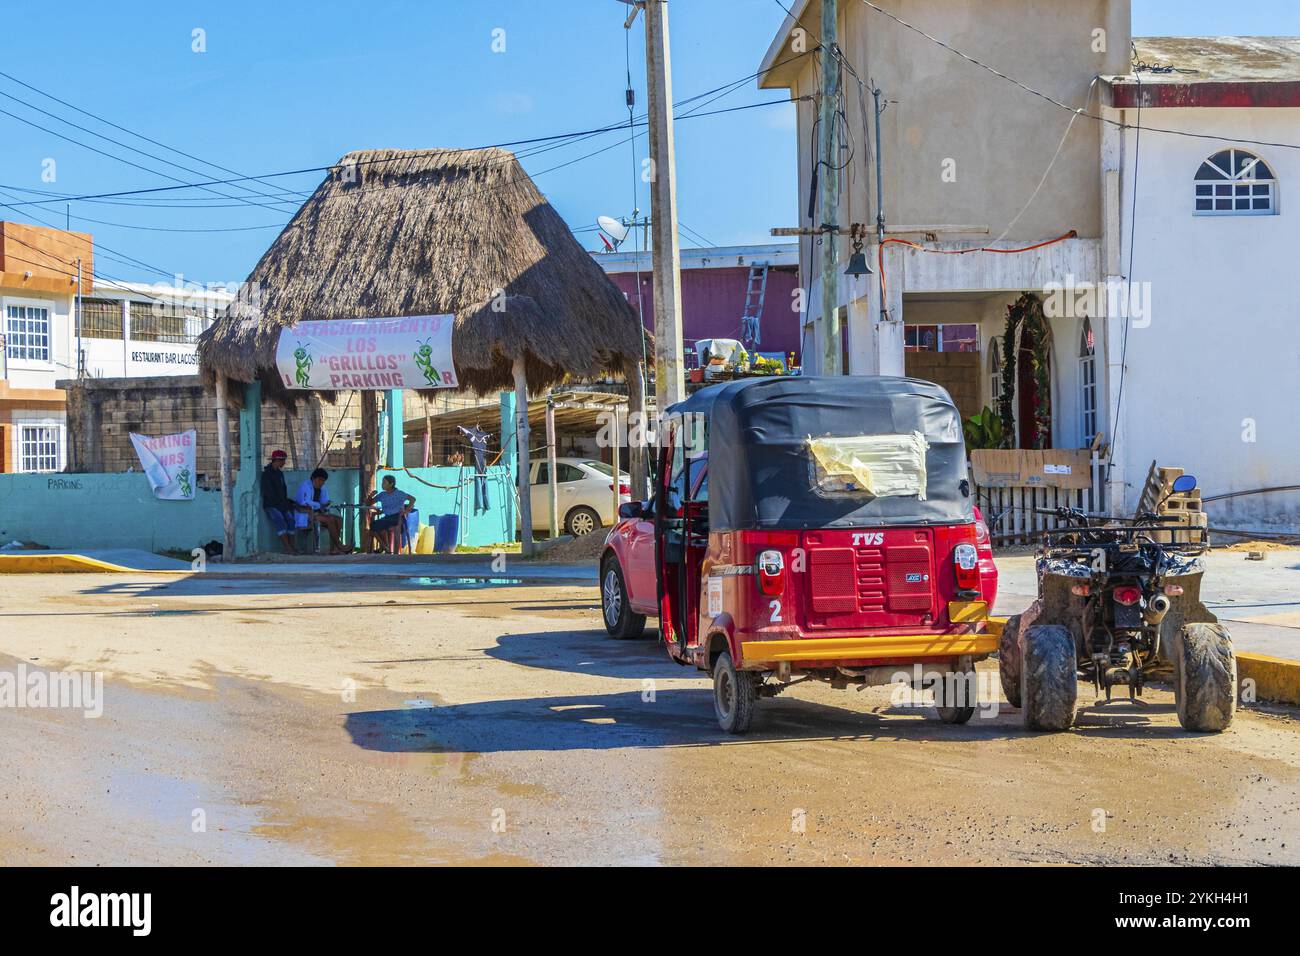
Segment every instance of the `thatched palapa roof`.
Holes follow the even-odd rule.
[[[474,150],[369,150],[352,152],[341,159],[264,254],[247,279],[249,291],[199,338],[200,370],[210,385],[217,372],[246,383],[261,378],[268,393],[292,402],[275,373],[274,353],[280,330],[300,321],[454,313],[453,358],[460,386],[482,394],[513,387],[512,360],[523,352],[530,391],[558,383],[568,375],[620,374],[642,358],[642,328],[622,294],[580,245],[510,152],[498,149]],[[504,290],[504,309],[491,307],[496,290]]]

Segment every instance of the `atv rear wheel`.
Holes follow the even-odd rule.
[[[998,657],[999,671],[1002,689],[1009,703],[1018,709],[1021,705],[1021,678],[1020,615],[1013,615],[1007,619],[999,640]]]
[[[1236,705],[1237,667],[1229,634],[1220,624],[1192,623],[1184,625],[1173,642],[1174,688],[1178,720],[1185,730],[1199,732],[1221,732],[1231,724]]]
[[[1060,731],[1068,729],[1075,720],[1077,696],[1077,665],[1074,641],[1068,629],[1060,625],[1035,625],[1026,629],[1021,641],[1021,703],[1026,727],[1033,730]]]

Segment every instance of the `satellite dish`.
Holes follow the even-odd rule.
[[[629,232],[629,227],[618,220],[611,217],[602,215],[597,217],[597,222],[601,229],[613,239],[616,248],[627,236]]]

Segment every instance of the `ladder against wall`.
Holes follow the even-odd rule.
[[[756,262],[751,264],[748,276],[745,303],[741,321],[741,341],[748,349],[761,344],[761,317],[763,312],[769,267],[768,262]]]

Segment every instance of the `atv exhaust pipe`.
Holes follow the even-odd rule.
[[[1151,599],[1148,617],[1152,623],[1158,623],[1167,614],[1171,607],[1171,602],[1168,596],[1163,594],[1159,594]]]

